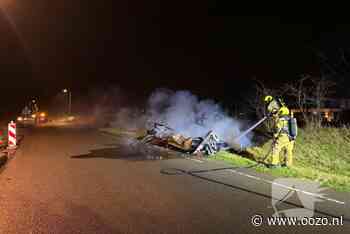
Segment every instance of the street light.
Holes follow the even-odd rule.
[[[71,115],[71,110],[72,100],[71,102],[72,96],[72,92],[69,90],[65,88],[65,89],[62,90],[62,92],[66,94],[67,92],[68,94],[68,114]]]

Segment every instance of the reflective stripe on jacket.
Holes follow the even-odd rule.
[[[275,125],[274,134],[275,138],[279,136],[281,134],[285,134],[289,135],[289,124],[288,124],[290,117],[288,116],[281,116],[283,117],[279,117],[275,118]]]

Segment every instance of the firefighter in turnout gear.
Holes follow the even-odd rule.
[[[266,102],[267,106],[267,111],[272,119],[274,127],[272,128],[274,129],[272,150],[271,167],[274,168],[281,166],[285,166],[290,167],[293,165],[293,152],[297,131],[296,119],[290,116],[289,109],[285,105],[283,101],[274,99],[270,96],[266,96],[264,101]],[[286,155],[283,160],[286,162],[280,163],[280,154],[282,152]]]

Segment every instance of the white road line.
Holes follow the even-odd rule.
[[[298,192],[300,192],[310,196],[317,197],[321,199],[336,203],[338,204],[345,205],[345,202],[330,198],[323,196],[319,194],[313,193],[299,189],[282,184],[278,183],[255,176],[247,174],[247,173],[240,172],[233,169],[227,169],[232,173],[247,177],[251,179],[252,179],[265,182],[273,185],[281,187]],[[197,159],[189,158],[188,159],[199,163],[203,163],[205,162]]]
[[[188,157],[189,160],[194,161],[199,163],[203,163],[205,162],[197,159],[189,158]]]
[[[253,179],[267,183],[277,186],[285,188],[291,190],[303,193],[307,195],[315,197],[332,202],[343,205],[345,205],[345,202],[330,198],[323,196],[319,194],[313,193],[306,191],[302,190],[292,187],[282,184],[278,183],[255,176],[247,174],[247,173],[240,172],[233,169],[229,169],[230,172]]]

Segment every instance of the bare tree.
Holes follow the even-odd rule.
[[[289,96],[293,97],[295,104],[300,111],[303,119],[306,124],[310,126],[311,124],[320,129],[322,122],[321,108],[323,108],[326,100],[328,96],[332,93],[335,83],[326,78],[326,76],[317,77],[313,77],[309,75],[303,75],[300,79],[294,82],[285,85],[284,89],[288,91]],[[316,108],[316,117],[311,117],[308,113],[310,108]]]
[[[325,107],[324,106],[324,103],[327,97],[333,92],[332,88],[335,86],[335,82],[328,80],[327,80],[325,76],[321,76],[319,79],[319,77],[311,78],[311,80],[313,84],[313,92],[312,90],[313,96],[313,100],[316,106],[316,115],[315,123],[316,127],[320,128],[322,123],[321,108]]]
[[[293,97],[295,101],[294,105],[299,109],[302,115],[303,121],[307,124],[310,122],[309,117],[307,113],[307,111],[311,97],[311,91],[307,84],[311,77],[307,75],[302,75],[302,77],[298,80],[294,82],[289,83],[284,86],[284,89],[288,91],[289,96]]]
[[[265,95],[270,95],[274,97],[285,96],[290,96],[288,107],[296,107],[300,111],[302,118],[306,125],[321,128],[323,119],[321,109],[325,107],[325,102],[331,93],[332,94],[335,83],[326,76],[322,76],[318,77],[309,75],[302,75],[300,79],[287,84],[278,89],[273,89],[269,88],[262,82],[255,79],[256,84],[255,87],[255,95],[248,100],[248,104],[253,113],[260,119],[267,115],[264,100]],[[273,124],[269,121],[266,121],[264,125],[267,130],[271,132]],[[316,113],[315,115],[310,115],[310,109],[314,109]]]

